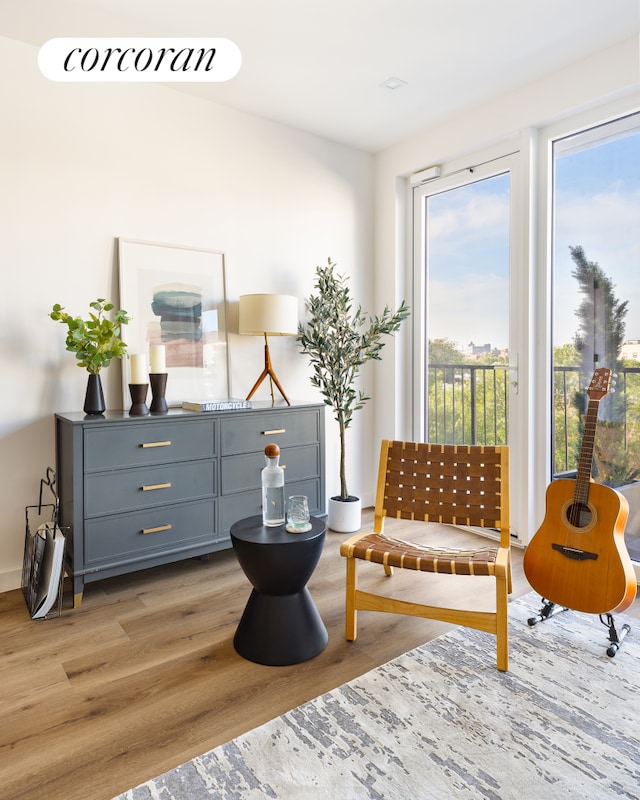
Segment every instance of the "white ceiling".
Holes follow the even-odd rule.
[[[329,138],[373,153],[440,121],[640,33],[640,0],[0,0],[0,34],[38,46],[51,38],[62,36],[201,36],[230,38],[239,46],[244,60],[239,74],[228,83],[172,84],[173,88]],[[393,75],[407,83],[392,91],[380,85]]]

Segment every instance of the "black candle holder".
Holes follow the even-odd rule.
[[[164,414],[168,412],[168,406],[165,397],[168,373],[151,373],[149,376],[152,394],[152,400],[150,408],[152,413]]]
[[[148,388],[148,384],[134,384],[130,383],[129,387],[132,403],[129,414],[133,416],[141,416],[149,414],[149,409],[146,404],[146,399]]]

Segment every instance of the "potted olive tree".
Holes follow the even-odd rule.
[[[345,434],[351,423],[354,412],[362,408],[369,397],[355,387],[362,365],[373,359],[380,360],[380,352],[384,344],[382,337],[398,330],[401,324],[409,315],[409,309],[404,300],[395,312],[386,307],[381,316],[367,317],[358,304],[355,310],[346,278],[335,273],[336,264],[329,259],[326,267],[317,267],[315,287],[318,294],[312,294],[306,302],[308,317],[306,324],[300,323],[297,339],[303,353],[308,354],[313,371],[310,382],[319,389],[326,405],[331,407],[339,427],[340,443],[340,495],[329,498],[328,528],[341,532],[351,532],[359,529],[361,516],[361,499],[350,494],[347,488],[345,454]]]
[[[100,374],[100,370],[107,367],[113,358],[120,359],[125,356],[127,346],[120,337],[122,326],[127,324],[130,318],[125,310],[116,310],[113,321],[106,316],[115,306],[102,297],[88,304],[95,312],[89,311],[89,318],[85,320],[80,317],[71,317],[60,304],[55,304],[49,315],[51,319],[67,326],[66,349],[74,353],[79,367],[86,369],[89,373],[84,408],[85,414],[103,414],[105,406]]]

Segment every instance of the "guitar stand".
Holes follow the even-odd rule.
[[[599,614],[600,621],[609,631],[609,635],[608,639],[610,645],[607,649],[606,654],[610,657],[614,657],[620,648],[625,637],[629,634],[631,629],[629,625],[625,623],[618,632],[616,627],[614,617],[610,614]],[[543,604],[537,615],[530,617],[527,621],[528,625],[532,627],[570,609],[567,607],[559,606],[552,601],[548,601],[542,598]]]
[[[624,639],[627,636],[631,629],[629,624],[624,623],[619,632],[616,628],[614,619],[611,614],[601,614],[599,617],[601,623],[609,628],[609,642],[611,643],[606,652],[609,657],[614,657],[621,646]]]
[[[552,601],[548,601],[543,598],[542,597],[543,605],[538,614],[532,617],[527,620],[529,626],[533,626],[540,622],[543,622],[552,617],[569,610],[567,607],[559,606]]]

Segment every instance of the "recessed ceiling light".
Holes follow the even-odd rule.
[[[390,90],[395,90],[402,86],[407,85],[407,82],[403,80],[396,77],[390,77],[382,83],[379,85]]]

